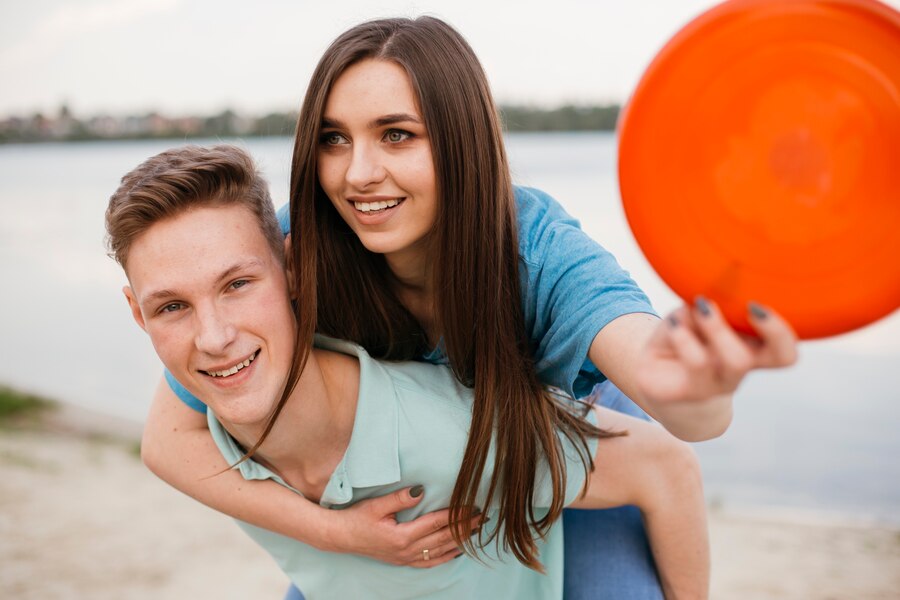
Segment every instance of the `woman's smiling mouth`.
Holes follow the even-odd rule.
[[[390,198],[390,199],[366,201],[349,200],[357,211],[365,213],[374,212],[380,212],[390,208],[397,206],[403,202],[406,198]]]

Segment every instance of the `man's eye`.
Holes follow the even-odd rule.
[[[231,283],[231,287],[234,289],[238,289],[245,286],[245,285],[249,283],[247,280],[237,280]]]
[[[180,303],[171,303],[163,306],[159,311],[161,313],[166,313],[175,312],[182,309],[183,305]]]
[[[407,140],[412,137],[412,134],[403,130],[391,129],[386,132],[385,137],[386,140],[391,143],[399,143]]]

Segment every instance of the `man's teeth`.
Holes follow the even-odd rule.
[[[367,212],[380,210],[393,207],[400,203],[400,199],[390,199],[390,200],[371,202],[353,202],[356,209],[362,212]]]
[[[256,355],[255,354],[242,362],[235,365],[229,369],[221,371],[209,371],[208,374],[213,377],[227,377],[232,375],[243,369],[244,367],[249,366],[251,362],[255,359]]]

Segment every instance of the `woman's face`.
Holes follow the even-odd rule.
[[[426,241],[435,221],[437,210],[435,172],[428,134],[409,79],[403,68],[390,61],[368,59],[349,67],[336,81],[326,102],[318,151],[318,180],[336,209],[368,250],[395,259],[423,257]]]

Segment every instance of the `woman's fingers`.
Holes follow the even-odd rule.
[[[407,547],[408,557],[407,565],[419,568],[428,568],[447,561],[460,554],[461,550],[453,539],[451,528],[449,524],[449,511],[445,509],[420,517],[414,521],[400,525],[413,528],[406,532],[410,541]],[[469,520],[466,530],[473,534],[477,532],[486,520],[480,512]],[[427,559],[424,550],[428,550]]]
[[[793,365],[797,360],[798,356],[796,335],[791,326],[779,315],[771,309],[755,302],[751,302],[748,307],[750,321],[762,342],[756,350],[756,366],[764,368],[775,368]]]
[[[696,300],[693,311],[697,325],[701,335],[706,340],[706,347],[710,355],[710,362],[716,372],[716,377],[729,388],[733,390],[747,373],[756,366],[756,357],[746,341],[741,338],[725,320],[715,303],[699,295]]]
[[[449,561],[461,556],[462,552],[454,546],[446,550],[436,551],[429,550],[429,557],[427,560],[422,557],[415,561],[408,564],[407,566],[426,569],[435,567],[444,564]]]
[[[721,392],[733,392],[749,371],[758,368],[768,368],[788,366],[797,361],[797,339],[789,324],[769,308],[752,302],[748,309],[751,323],[759,335],[758,339],[743,336],[735,331],[725,319],[715,303],[703,297],[698,297],[691,308],[683,307],[667,317],[666,337],[672,352],[693,383],[689,386],[696,391],[704,387],[703,382],[713,385]]]
[[[669,315],[666,319],[666,325],[668,329],[668,337],[672,350],[685,368],[692,373],[702,372],[709,367],[709,356],[702,340],[697,336],[696,325],[692,316],[687,310],[679,309]]]

